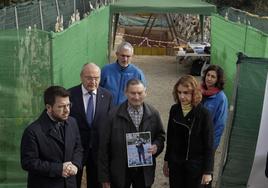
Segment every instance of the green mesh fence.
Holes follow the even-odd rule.
[[[230,7],[225,7],[218,10],[218,13],[229,20],[233,22],[238,22],[242,23],[246,25],[249,25],[263,32],[268,33],[268,17],[261,17],[257,15],[253,15],[247,12],[237,9]]]
[[[237,53],[242,52],[248,56],[255,57],[257,58],[245,58],[240,66],[240,72],[236,100],[235,109],[232,126],[226,128],[227,135],[224,138],[229,140],[229,145],[226,164],[223,169],[223,174],[219,179],[220,184],[219,187],[224,188],[246,188],[249,175],[255,152],[256,141],[258,134],[260,118],[262,107],[262,103],[266,77],[268,68],[267,59],[260,59],[263,58],[268,57],[268,35],[245,24],[235,23],[221,16],[213,15],[211,23],[211,46],[212,44],[211,60],[213,64],[219,64],[225,70],[226,80],[226,86],[225,90],[230,102],[232,97],[237,68],[236,64],[237,60]],[[226,141],[224,148],[228,146]],[[230,130],[231,131],[230,138],[229,135]]]
[[[102,66],[107,63],[108,46],[109,18],[110,18],[109,7],[94,10],[88,17],[60,33],[49,33],[34,29],[32,30],[0,30],[0,106],[0,171],[0,188],[22,188],[26,187],[26,172],[21,169],[20,162],[20,142],[23,130],[28,124],[38,117],[44,108],[43,101],[43,91],[52,84],[62,85],[67,88],[79,83],[79,76],[82,65],[90,60]]]
[[[232,94],[233,87],[234,77],[236,70],[237,53],[242,52],[248,56],[257,57],[268,57],[268,35],[249,26],[243,24],[235,23],[225,19],[225,18],[217,15],[213,15],[211,22],[211,46],[212,44],[211,61],[212,63],[221,65],[225,71],[227,85],[225,90],[229,99],[231,98]]]
[[[0,57],[1,61],[0,66],[0,107],[1,105],[0,115],[0,187],[26,187],[25,180],[25,172],[22,171],[20,164],[19,152],[21,136],[25,126],[37,116],[43,107],[42,95],[44,88],[51,84],[51,80],[50,41],[48,33],[40,31],[17,31],[7,30],[5,31],[0,31]]]
[[[250,58],[244,57],[239,60],[239,72],[237,75],[238,79],[237,90],[237,94],[235,98],[235,109],[231,132],[230,136],[229,145],[226,163],[221,178],[221,188],[246,188],[254,158],[258,135],[263,105],[264,94],[268,69],[268,59],[260,58]]]
[[[15,6],[11,6],[0,9],[0,29],[13,29],[18,27],[19,29],[28,28],[29,26],[34,27],[47,31],[54,31],[55,23],[56,23],[56,19],[58,15],[63,16],[63,21],[64,29],[68,28],[71,17],[75,10],[78,10],[81,19],[85,17],[85,13],[87,14],[92,11],[90,5],[95,9],[97,9],[105,4],[109,4],[111,0],[32,0],[31,2],[19,3]]]
[[[61,33],[53,33],[52,37],[53,61],[53,83],[56,84],[62,85],[68,88],[80,82],[80,76],[79,76],[82,65],[88,62],[94,62],[101,67],[108,62],[108,51],[109,13],[109,7],[105,7],[107,8],[100,9],[91,14],[89,17],[76,24],[72,26],[67,30]]]

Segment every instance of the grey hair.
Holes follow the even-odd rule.
[[[126,49],[131,51],[132,54],[134,50],[133,51],[133,46],[128,42],[123,42],[117,47],[117,51],[115,52],[119,52],[123,49]]]

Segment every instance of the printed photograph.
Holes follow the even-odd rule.
[[[151,145],[151,137],[150,132],[138,132],[136,133],[127,133],[126,136],[127,153],[128,157],[128,167],[132,167],[147,166],[153,165],[152,158],[152,154],[150,153],[148,153],[148,149]]]

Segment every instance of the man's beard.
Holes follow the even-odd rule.
[[[58,122],[62,122],[66,120],[59,117],[56,115],[55,114],[52,110],[51,116],[54,120]]]

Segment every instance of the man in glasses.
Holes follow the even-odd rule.
[[[44,101],[46,109],[42,113],[39,118],[26,128],[23,134],[21,142],[21,162],[22,168],[28,172],[28,188],[45,187],[55,188],[64,187],[76,188],[76,175],[78,170],[82,168],[82,159],[83,151],[80,139],[79,130],[75,119],[69,116],[71,104],[69,100],[69,92],[61,86],[51,86],[44,91]]]
[[[70,89],[71,95],[70,99],[72,103],[71,111],[70,115],[76,119],[79,127],[82,143],[84,150],[83,162],[83,166],[86,166],[87,188],[99,188],[100,186],[97,179],[97,154],[99,142],[100,134],[100,129],[105,125],[105,121],[109,111],[112,105],[112,96],[109,91],[103,88],[99,87],[100,77],[101,72],[99,67],[93,63],[86,63],[82,68],[80,75],[81,84],[78,85]],[[77,178],[77,187],[80,188],[82,176],[82,171],[78,171]]]
[[[116,53],[117,58],[116,62],[107,65],[103,67],[101,74],[101,80],[100,85],[105,88],[109,90],[112,93],[113,97],[113,104],[115,105],[119,105],[124,102],[127,98],[124,94],[125,87],[128,80],[135,78],[141,80],[145,85],[146,83],[145,77],[143,73],[139,68],[132,64],[131,63],[131,59],[133,55],[133,48],[131,44],[127,42],[122,42],[118,47]]]

